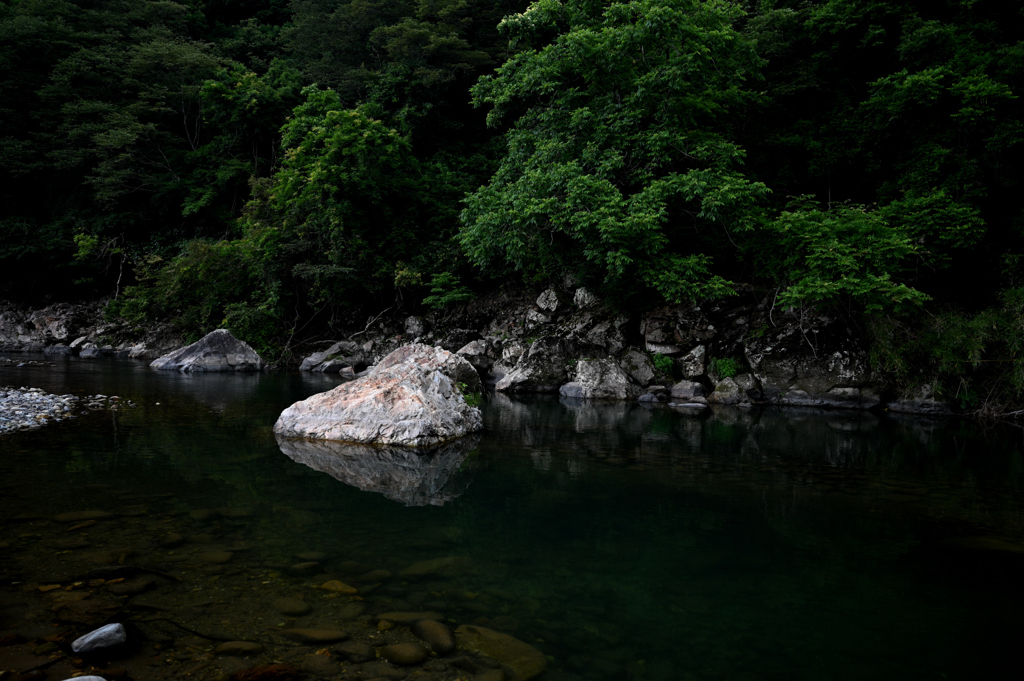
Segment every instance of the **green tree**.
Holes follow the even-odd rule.
[[[756,227],[758,202],[768,189],[742,174],[743,150],[733,140],[732,127],[756,96],[749,88],[761,64],[752,46],[733,26],[743,15],[737,6],[725,1],[670,0],[594,3],[577,0],[538,0],[525,13],[507,17],[502,25],[517,52],[492,77],[484,77],[473,91],[476,104],[493,106],[488,118],[492,125],[510,124],[507,153],[492,181],[467,198],[461,240],[473,262],[490,271],[512,270],[541,278],[568,271],[621,294],[651,288],[669,302],[728,293],[728,281],[712,272],[712,253],[726,253],[731,237]]]

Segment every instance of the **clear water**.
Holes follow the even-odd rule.
[[[487,431],[477,440],[421,466],[383,455],[379,467],[362,470],[358,451],[336,451],[335,471],[324,472],[325,452],[283,453],[270,430],[279,412],[292,402],[337,384],[324,375],[188,376],[150,371],[143,362],[68,360],[53,368],[0,369],[0,385],[28,385],[60,393],[117,395],[138,402],[137,408],[98,412],[0,440],[0,569],[24,588],[86,567],[98,549],[129,547],[131,563],[157,565],[185,580],[149,594],[196,627],[218,627],[243,637],[286,623],[266,612],[266,599],[311,586],[285,570],[304,551],[323,552],[324,575],[336,576],[345,560],[396,572],[413,563],[451,555],[469,559],[457,574],[418,581],[393,578],[365,597],[366,614],[347,625],[355,628],[375,612],[438,609],[457,623],[476,623],[510,633],[549,655],[548,679],[1019,679],[1024,628],[1024,472],[1021,431],[1007,427],[839,412],[718,410],[700,416],[622,404],[573,404],[549,398],[515,400],[491,395],[482,407]],[[125,515],[81,531],[91,546],[57,551],[52,539],[65,529],[47,519],[59,512],[99,508]],[[180,562],[203,549],[201,542],[245,549],[223,567]],[[0,632],[18,630],[46,617],[31,604],[0,611]],[[168,530],[192,539],[170,551],[156,542]],[[176,666],[151,669],[152,678],[174,678]],[[214,599],[209,613],[194,606],[207,593]],[[196,509],[222,509],[208,519],[189,514]],[[317,624],[315,613],[287,624]]]

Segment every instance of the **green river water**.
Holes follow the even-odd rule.
[[[452,626],[474,624],[505,632],[541,650],[549,664],[540,681],[635,679],[670,680],[1015,679],[1024,671],[1024,468],[1021,430],[967,422],[841,412],[721,409],[696,415],[632,404],[584,404],[549,398],[484,397],[485,433],[427,459],[362,451],[280,447],[271,430],[279,412],[293,402],[339,383],[321,374],[183,375],[153,372],[143,362],[68,360],[49,367],[1,368],[0,385],[39,387],[57,393],[116,395],[138,406],[90,412],[70,421],[0,438],[0,633],[20,643],[0,648],[0,669],[22,670],[58,656],[45,637],[93,626],[62,614],[60,598],[89,593],[83,603],[119,603],[123,619],[136,622],[143,643],[124,659],[106,662],[138,679],[221,678],[244,666],[283,660],[306,670],[308,678],[369,679],[365,666],[274,638],[281,627],[339,627],[370,644],[413,639],[404,626],[379,632],[374,615],[391,611],[440,611]],[[97,565],[143,565],[183,581],[153,577],[147,592],[113,595],[100,586],[70,583]],[[248,660],[213,655],[213,642],[185,630],[267,643],[266,653]],[[423,666],[388,671],[395,677],[442,681],[473,676],[442,658]],[[114,517],[72,530],[53,516],[81,510],[108,511]],[[283,616],[270,605],[280,597],[304,598],[312,610],[301,616]],[[455,557],[444,570],[417,576],[400,575],[410,564]],[[313,588],[331,578],[361,589],[355,599]],[[87,668],[62,658],[46,671],[57,680],[62,666]],[[292,570],[311,555],[321,566]]]

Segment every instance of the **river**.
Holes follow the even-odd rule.
[[[413,639],[404,626],[377,625],[377,614],[394,611],[439,611],[451,625],[472,624],[511,634],[548,656],[542,681],[635,680],[1019,679],[1024,618],[1024,463],[1021,431],[1004,426],[849,412],[717,409],[700,415],[631,404],[588,404],[550,398],[484,397],[484,434],[424,458],[397,451],[277,443],[271,427],[283,407],[339,382],[323,374],[187,375],[151,371],[142,361],[66,359],[51,367],[0,368],[0,385],[39,387],[57,393],[116,395],[138,406],[85,413],[70,421],[0,438],[0,634],[19,644],[0,648],[0,669],[24,669],[62,654],[44,641],[106,621],[81,604],[109,604],[135,628],[138,647],[105,665],[125,668],[136,679],[217,678],[248,665],[284,660],[322,678],[365,678],[363,666],[328,648],[282,643],[279,629],[336,627],[371,645]],[[393,671],[417,680],[469,678],[449,657]],[[91,585],[80,576],[101,565],[136,566],[152,571],[122,582]],[[215,639],[263,640],[267,650],[249,659],[212,654]],[[353,597],[315,588],[332,579],[360,589]],[[281,598],[304,602],[310,612],[281,613]],[[96,521],[68,521],[59,514],[98,510]]]

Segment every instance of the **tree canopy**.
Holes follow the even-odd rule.
[[[3,295],[35,300],[115,296],[114,313],[170,318],[191,335],[227,324],[276,353],[301,329],[329,329],[390,306],[415,311],[457,303],[509,279],[534,283],[569,273],[625,310],[729,294],[741,282],[771,294],[776,304],[838,309],[912,330],[910,319],[957,319],[959,347],[1014,348],[1024,213],[1021,208],[1024,68],[1024,17],[1018,6],[994,0],[536,0],[256,0],[244,3],[185,0],[36,0],[0,4],[0,273]],[[917,362],[944,337],[910,334]]]

